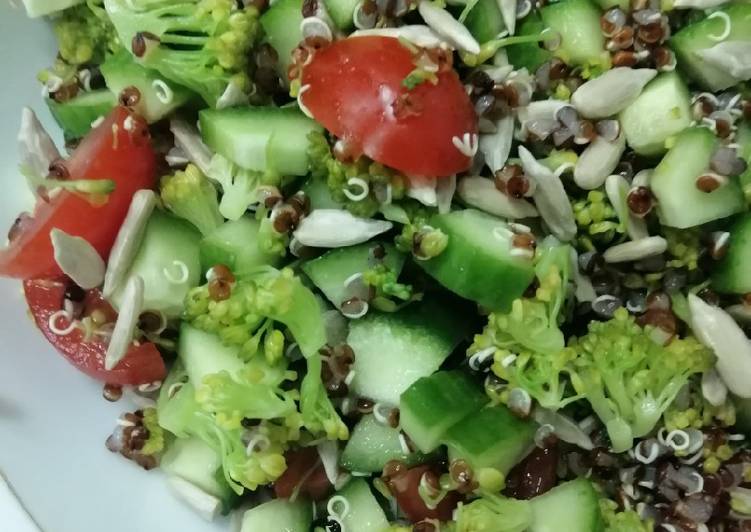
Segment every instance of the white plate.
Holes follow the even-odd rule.
[[[226,521],[208,525],[172,496],[158,471],[146,472],[121,457],[106,450],[104,442],[120,412],[129,406],[123,403],[110,404],[102,399],[100,385],[77,372],[50,347],[27,318],[19,283],[0,279],[0,468],[26,508],[45,532],[212,532],[229,530]],[[41,98],[39,85],[35,80],[36,73],[54,59],[56,48],[50,30],[44,22],[27,20],[23,11],[9,7],[7,0],[0,0],[0,232],[0,242],[15,216],[28,200],[23,179],[17,171],[16,134],[22,105],[29,105],[35,109],[43,122],[55,131],[54,124]],[[15,532],[22,529],[11,524],[9,514],[0,507],[0,532]]]

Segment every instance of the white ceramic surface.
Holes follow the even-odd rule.
[[[211,525],[203,522],[171,495],[159,472],[145,472],[124,459],[107,451],[104,442],[124,404],[110,404],[101,399],[101,386],[77,372],[48,345],[27,317],[18,281],[0,280],[0,468],[25,506],[45,532],[213,532],[230,529],[225,521]],[[16,214],[29,201],[23,179],[17,171],[16,134],[22,105],[32,106],[45,124],[54,129],[54,124],[41,98],[35,73],[53,60],[56,50],[50,30],[44,22],[27,20],[23,11],[11,8],[7,0],[0,0],[0,229],[3,236]],[[0,503],[0,532],[20,532],[10,522],[10,511],[4,512]]]

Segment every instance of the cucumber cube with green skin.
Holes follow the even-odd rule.
[[[530,43],[523,43],[511,45],[506,48],[509,62],[513,65],[515,69],[527,68],[528,72],[535,72],[543,64],[548,61],[553,57],[553,53],[541,46],[541,43],[535,42]],[[521,36],[536,35],[541,33],[546,27],[538,12],[533,11],[519,22],[517,28],[516,35]]]
[[[385,464],[391,460],[398,460],[410,466],[424,461],[427,457],[419,452],[405,453],[401,443],[399,430],[380,423],[371,414],[363,417],[354,428],[340,458],[340,465],[350,471],[374,473],[382,471]]]
[[[383,510],[371,490],[367,482],[361,479],[353,479],[335,495],[345,498],[349,505],[349,511],[342,518],[342,527],[345,531],[368,532],[385,532],[389,527],[389,523]],[[335,509],[340,510],[341,506],[336,504]]]
[[[236,277],[241,278],[247,275],[260,266],[268,265],[275,266],[279,263],[280,259],[278,255],[265,253],[258,248],[258,233],[261,223],[248,215],[237,220],[226,222],[204,237],[200,244],[200,255],[201,265],[204,272],[215,265],[220,264],[227,265]]]
[[[419,379],[434,373],[468,333],[465,313],[456,310],[456,305],[430,298],[410,305],[395,313],[382,313],[371,311],[364,317],[351,322],[347,343],[355,353],[354,369],[356,373],[350,387],[358,396],[395,406],[399,405],[400,395]]]
[[[559,485],[548,492],[530,500],[533,516],[533,520],[528,532],[561,532],[565,531],[588,532],[602,532],[604,528],[599,502],[600,496],[590,481],[582,477]]]
[[[530,452],[534,446],[534,436],[538,426],[534,422],[520,419],[512,414],[505,406],[499,405],[484,408],[466,417],[451,427],[446,434],[445,438],[450,460],[464,459],[476,471],[482,468],[495,468],[505,475]]]
[[[592,66],[607,68],[610,63],[609,55],[605,49],[605,42],[600,25],[601,10],[589,0],[563,0],[556,3],[547,5],[541,9],[542,19],[546,26],[559,35],[561,40],[559,47],[553,53],[569,65]]]
[[[686,129],[676,137],[674,146],[667,153],[654,171],[650,184],[658,203],[658,212],[661,222],[665,225],[678,228],[687,228],[703,224],[710,221],[725,218],[743,210],[745,206],[743,194],[736,178],[731,178],[727,184],[709,193],[701,191],[696,185],[696,179],[709,170],[710,161],[719,143],[714,134],[707,128],[694,127]]]
[[[108,88],[118,97],[122,91],[129,87],[135,87],[139,93],[139,100],[135,107],[138,113],[150,123],[159,121],[190,101],[195,96],[192,92],[184,87],[167,80],[156,71],[150,70],[137,63],[129,52],[123,50],[107,58],[100,68]]]
[[[428,453],[434,451],[440,444],[449,428],[467,416],[479,410],[488,403],[488,399],[481,386],[464,373],[457,371],[440,371],[428,377],[423,377],[410,386],[400,397],[400,424],[402,429],[421,452]]]
[[[354,26],[353,16],[358,4],[361,0],[323,0],[329,15],[337,28],[344,31],[352,29]]]
[[[218,498],[223,501],[225,507],[237,497],[230,487],[226,482],[221,471],[222,461],[217,452],[201,440],[195,437],[175,439],[169,446],[160,461],[160,468],[168,474],[176,476],[196,486],[205,492]]]
[[[179,358],[182,362],[188,375],[189,381],[195,387],[200,386],[205,376],[225,371],[233,375],[243,368],[244,364],[239,355],[239,348],[232,346],[225,346],[217,335],[200,330],[184,322],[181,326],[177,352]]]
[[[751,4],[736,3],[721,8],[710,16],[683,28],[670,38],[668,44],[675,52],[679,69],[704,88],[711,91],[717,91],[731,87],[737,84],[740,80],[706,61],[697,53],[709,49],[722,42],[739,41],[751,41]],[[730,33],[721,41],[716,37],[724,35],[727,28]],[[727,22],[722,14],[727,15],[729,22]]]
[[[354,246],[334,249],[315,259],[304,262],[302,266],[303,271],[323,294],[338,308],[349,298],[346,282],[352,279],[354,275],[360,274],[369,269],[373,250],[380,246],[385,252],[383,263],[398,275],[402,270],[406,257],[391,244],[381,244],[370,242]]]
[[[192,225],[163,211],[155,210],[148,221],[140,247],[120,288],[113,295],[110,300],[115,308],[120,308],[125,287],[132,276],[140,276],[144,283],[144,294],[143,309],[161,312],[168,319],[179,317],[184,307],[184,300],[189,290],[199,284],[201,277],[199,250],[200,234]]]
[[[288,71],[293,51],[303,39],[300,25],[303,19],[302,12],[302,0],[278,0],[266,10],[259,19],[268,43],[272,46],[277,53],[278,58],[277,65],[277,73],[285,84],[288,77]]]
[[[667,150],[666,142],[689,126],[692,120],[691,111],[691,101],[688,88],[677,72],[666,72],[658,76],[649,83],[636,100],[620,113],[621,124],[628,144],[635,152],[646,156],[661,155]]]
[[[244,513],[240,532],[293,532],[310,530],[313,519],[313,505],[304,498],[299,498],[294,501],[282,499],[275,499],[254,507]]]
[[[283,175],[302,176],[308,174],[308,134],[313,131],[321,131],[322,127],[313,120],[307,117],[296,107],[258,107],[229,108],[220,110],[206,108],[200,112],[199,117],[203,140],[213,150],[244,169]]]
[[[748,399],[733,397],[733,404],[735,405],[736,417],[736,424],[734,425],[734,429],[744,434],[748,437],[751,437],[751,399]]]
[[[504,221],[474,209],[465,209],[435,216],[430,221],[431,226],[443,231],[449,238],[447,248],[438,257],[417,262],[424,270],[446,288],[462,297],[476,302],[489,310],[508,311],[513,301],[522,296],[534,277],[534,268],[530,259],[512,254],[512,233]]]
[[[726,254],[712,271],[712,285],[718,292],[743,294],[751,292],[751,214],[743,214],[730,229],[730,236]]]
[[[479,43],[484,43],[496,39],[501,32],[505,29],[504,21],[496,0],[479,0],[466,17],[464,24]]]
[[[735,140],[739,147],[738,151],[738,155],[745,160],[748,165],[744,173],[739,176],[739,181],[744,193],[747,203],[751,203],[751,123],[747,122],[742,122],[738,127]]]
[[[94,91],[81,93],[71,100],[61,103],[49,98],[45,100],[52,115],[63,131],[66,139],[78,139],[86,135],[92,128],[91,124],[95,122],[101,117],[107,116],[116,104],[116,96],[109,90],[103,89]]]

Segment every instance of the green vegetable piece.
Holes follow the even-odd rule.
[[[200,244],[200,253],[202,269],[206,271],[215,265],[222,264],[228,266],[235,276],[239,278],[251,275],[261,267],[269,265],[276,266],[279,261],[278,255],[266,253],[260,249],[260,222],[248,216],[243,216],[237,220],[225,222],[213,231],[205,235]]]
[[[726,254],[712,272],[712,286],[717,290],[724,293],[730,293],[743,294],[751,292],[751,246],[751,214],[744,214],[736,221],[730,229],[730,237],[728,241]]]
[[[354,25],[353,16],[360,0],[324,0],[325,5],[329,14],[339,30],[346,31],[352,29]]]
[[[497,2],[494,0],[479,0],[466,17],[464,24],[480,44],[496,39],[501,32],[505,29],[503,18]]]
[[[575,530],[579,532],[600,532],[604,530],[599,504],[600,498],[592,483],[588,479],[580,478],[562,484],[542,495],[531,499],[533,518],[529,532],[556,532],[566,530]]]
[[[535,72],[541,65],[549,60],[553,57],[553,53],[543,48],[539,42],[527,42],[529,43],[512,44],[506,48],[509,61],[516,69],[526,68],[531,73]],[[521,20],[518,24],[516,35],[521,36],[530,36],[539,35],[546,27],[537,11],[533,11]]]
[[[259,20],[267,41],[275,50],[278,57],[277,72],[282,80],[288,80],[288,69],[290,65],[293,51],[303,39],[300,26],[303,19],[302,12],[302,0],[278,0],[265,11]]]
[[[295,501],[279,499],[269,501],[254,507],[244,513],[240,532],[293,532],[310,530],[313,519],[313,507],[310,502],[301,498]]]
[[[71,100],[61,103],[49,98],[45,101],[53,116],[63,132],[66,139],[78,139],[86,135],[92,128],[91,124],[95,122],[101,117],[108,115],[116,103],[116,97],[111,91],[103,89],[95,91],[81,93]]]
[[[540,10],[543,22],[552,31],[557,33],[560,38],[560,45],[553,53],[569,65],[583,66],[602,71],[610,67],[610,56],[605,50],[605,44],[600,25],[600,9],[588,0],[563,0],[559,2],[547,5]]]
[[[511,499],[488,493],[467,504],[460,503],[455,514],[455,532],[478,532],[482,531],[503,532],[525,532],[532,523],[532,508],[529,501]]]
[[[161,180],[161,197],[165,206],[176,215],[193,224],[203,235],[207,235],[219,227],[224,221],[219,209],[216,189],[195,165],[190,164],[183,170],[178,170],[172,175],[164,176]]]
[[[673,146],[655,169],[650,182],[651,189],[657,200],[659,218],[664,225],[680,228],[692,227],[714,220],[725,218],[742,210],[745,206],[744,197],[736,178],[731,178],[729,183],[709,193],[701,191],[696,184],[696,179],[709,171],[710,160],[719,143],[714,134],[706,128],[692,127],[686,129],[678,135]]]
[[[73,65],[96,64],[101,63],[107,53],[117,50],[120,46],[120,42],[112,24],[108,19],[101,6],[92,1],[91,5],[85,3],[71,7],[61,12],[52,22],[52,27],[58,42],[60,57],[66,62]]]
[[[225,510],[236,499],[236,495],[226,483],[221,472],[222,461],[220,455],[212,448],[201,440],[195,437],[175,439],[160,461],[160,468],[167,474],[176,476],[191,483],[206,492],[218,498],[224,502]]]
[[[339,496],[345,499],[349,506],[349,511],[342,518],[343,529],[361,532],[382,532],[388,528],[389,524],[385,514],[378,503],[366,481],[358,479],[350,481],[335,497]],[[341,511],[341,504],[334,504],[334,511]]]

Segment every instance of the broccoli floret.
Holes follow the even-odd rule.
[[[278,383],[264,383],[265,374],[256,367],[246,367],[234,376],[225,371],[206,376],[197,388],[195,394],[196,400],[202,409],[215,415],[216,423],[223,428],[230,429],[240,428],[243,419],[282,419],[297,413],[293,392],[282,391]]]
[[[698,268],[698,263],[702,250],[704,247],[701,242],[701,232],[700,228],[679,229],[663,226],[662,233],[667,241],[667,249],[669,254],[672,258],[668,261],[668,266],[675,268],[685,267],[689,270],[694,270]]]
[[[406,218],[400,234],[395,237],[394,242],[398,250],[404,253],[410,253],[418,260],[428,260],[441,254],[448,247],[449,237],[442,230],[432,227],[429,223],[430,217],[435,213],[435,209],[430,209],[415,201],[403,201],[402,209]]]
[[[451,530],[455,532],[523,532],[531,526],[533,517],[531,505],[528,501],[505,498],[491,494],[487,494],[467,504],[460,503],[455,512],[455,521]]]
[[[324,180],[329,188],[332,199],[343,206],[353,214],[360,217],[369,218],[378,212],[380,205],[375,193],[375,187],[390,187],[391,200],[398,200],[404,197],[405,189],[405,178],[393,170],[362,156],[352,163],[346,164],[341,162],[334,157],[328,142],[324,134],[317,131],[309,133],[308,155],[313,178]],[[367,195],[363,199],[354,200],[349,197],[345,191],[349,191],[351,195],[361,194],[363,182],[368,189]]]
[[[211,161],[207,173],[208,177],[213,180],[222,187],[222,195],[219,205],[219,212],[227,219],[236,220],[243,216],[251,205],[258,203],[258,188],[262,185],[277,185],[281,182],[279,176],[240,168],[229,160],[216,153]]]
[[[154,408],[145,408],[143,412],[142,424],[147,431],[149,436],[140,451],[141,454],[148,455],[158,455],[164,450],[165,446],[164,430],[158,423],[157,410]]]
[[[413,286],[404,284],[398,282],[398,272],[394,271],[385,264],[381,263],[363,272],[363,282],[375,290],[375,296],[371,302],[375,308],[384,311],[395,311],[398,307],[392,298],[403,301],[408,301],[412,299],[414,295]]]
[[[487,325],[481,334],[475,336],[473,344],[468,351],[469,355],[495,347],[493,371],[500,378],[509,383],[509,388],[523,388],[544,407],[558,410],[578,397],[567,397],[566,371],[574,354],[565,349],[565,340],[558,324],[566,297],[570,266],[570,247],[543,242],[537,254],[535,268],[539,284],[534,298],[522,298],[514,301],[510,313],[491,313]]]
[[[289,233],[277,231],[272,220],[269,215],[270,210],[264,207],[260,207],[256,212],[256,217],[260,222],[258,234],[258,246],[261,251],[270,255],[276,255],[282,257],[286,256],[287,248],[289,244]]]
[[[606,246],[619,241],[625,231],[613,207],[603,192],[599,190],[593,190],[588,193],[586,198],[573,201],[572,205],[578,230],[576,240],[578,249],[588,251],[594,250],[599,246]]]
[[[327,394],[321,378],[322,361],[320,355],[316,353],[307,358],[307,373],[302,382],[300,390],[300,409],[305,428],[313,434],[333,440],[339,439],[344,440],[348,439],[350,432],[337,413]]]
[[[54,18],[52,23],[54,32],[58,42],[59,54],[64,61],[72,65],[80,65],[92,63],[98,64],[104,61],[105,54],[115,52],[120,46],[120,42],[113,26],[108,19],[101,6],[91,3],[90,5],[82,4],[64,10],[58,17]]]
[[[606,426],[615,452],[622,452],[631,448],[634,438],[643,437],[652,430],[683,387],[688,383],[691,376],[709,370],[714,362],[711,352],[692,337],[674,340],[666,346],[659,345],[652,340],[648,331],[639,327],[625,309],[619,309],[611,320],[604,322],[591,322],[587,336],[572,341],[569,348],[576,354],[569,371],[574,389],[589,402],[596,414]]]
[[[271,267],[262,267],[254,274],[249,275],[233,284],[228,298],[223,300],[213,300],[209,284],[192,289],[186,299],[185,319],[199,329],[218,334],[225,344],[239,346],[243,354],[249,358],[258,352],[262,336],[274,335],[272,322],[280,322],[288,328],[306,357],[315,355],[326,342],[324,321],[315,295],[303,285],[290,269],[277,270]]]
[[[644,521],[635,510],[630,510],[618,511],[618,504],[614,501],[602,498],[600,501],[601,512],[605,523],[605,532],[654,532],[654,522],[651,520]]]
[[[728,398],[724,403],[718,406],[713,405],[703,397],[700,384],[697,379],[692,379],[689,385],[687,400],[678,405],[678,401],[672,404],[666,411],[664,415],[665,426],[668,431],[691,428],[701,429],[715,426],[730,427],[736,423],[736,409],[732,400]]]
[[[227,89],[249,93],[252,87],[247,72],[249,52],[259,33],[258,12],[254,6],[238,9],[235,0],[105,0],[106,8],[122,42],[130,46],[134,54],[144,66],[159,71],[165,78],[191,89],[203,97],[208,104],[214,106]]]
[[[206,235],[223,223],[224,219],[219,210],[217,192],[215,188],[195,165],[189,164],[184,171],[180,170],[171,175],[165,176],[161,179],[161,197],[165,206],[176,215],[192,223],[202,234]]]

